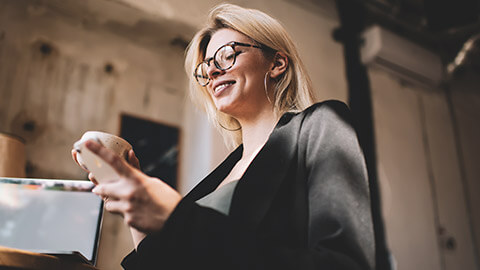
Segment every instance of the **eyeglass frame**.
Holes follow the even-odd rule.
[[[235,51],[235,46],[251,47],[261,49],[265,49],[261,46],[233,41],[232,41],[223,45],[216,50],[213,56],[209,58],[204,60],[197,65],[194,71],[193,75],[200,86],[204,87],[208,85],[210,83],[211,79],[208,75],[207,79],[208,77],[207,83],[203,85],[203,84],[200,83],[197,75],[197,71],[200,66],[204,63],[206,63],[209,68],[210,66],[210,62],[213,60],[215,67],[222,71],[225,71],[231,68],[235,65],[237,56],[238,55],[236,49]],[[234,54],[234,58],[232,63],[229,67],[225,68],[221,68],[218,63],[215,59],[217,54],[222,48],[226,47],[227,46],[233,47],[232,48],[235,53]]]

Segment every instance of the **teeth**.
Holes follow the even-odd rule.
[[[217,92],[222,90],[228,86],[233,84],[233,82],[228,82],[230,83],[225,83],[217,86],[216,88],[215,86],[214,92]]]

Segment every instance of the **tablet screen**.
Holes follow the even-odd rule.
[[[0,178],[0,245],[37,252],[48,253],[76,251],[80,253],[90,261],[93,262],[95,258],[102,212],[102,200],[90,191],[94,185],[88,181],[16,178]]]

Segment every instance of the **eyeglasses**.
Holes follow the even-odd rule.
[[[208,69],[212,60],[213,60],[215,66],[220,70],[224,71],[229,69],[235,64],[236,60],[236,56],[240,54],[241,52],[234,51],[236,46],[251,47],[262,49],[262,47],[254,45],[244,43],[236,42],[230,42],[220,47],[214,54],[213,57],[206,59],[198,64],[193,74],[197,81],[201,86],[207,86],[211,79],[208,74]]]

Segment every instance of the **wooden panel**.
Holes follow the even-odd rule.
[[[60,259],[54,256],[47,255],[9,248],[0,246],[0,268],[24,269],[37,270],[62,270],[67,269],[76,270],[80,270],[97,269],[94,267],[89,265],[78,263],[64,259]]]
[[[6,134],[0,133],[0,176],[9,177],[25,177],[25,146],[23,141],[19,138]]]

